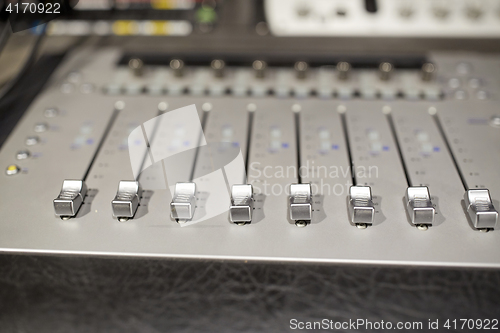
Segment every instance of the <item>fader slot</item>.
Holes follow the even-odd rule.
[[[500,139],[500,132],[493,121],[498,113],[497,108],[494,104],[482,103],[480,108],[474,105],[461,103],[449,108],[438,109],[434,107],[430,109],[434,115],[434,119],[440,131],[448,149],[452,157],[465,189],[463,208],[473,228],[482,231],[489,231],[495,229],[498,224],[498,210],[500,194],[500,172],[498,166],[500,162],[500,149],[498,143]],[[474,114],[467,112],[470,107],[475,107]]]
[[[169,110],[159,116],[144,123],[142,129],[150,147],[140,180],[144,189],[157,190],[158,194],[152,197],[151,203],[163,207],[170,202],[170,213],[162,210],[162,219],[170,219],[168,216],[175,220],[187,220],[192,218],[196,208],[193,201],[197,191],[192,182],[192,175],[198,148],[207,144],[201,130],[204,116],[203,105],[192,104],[193,100],[188,100],[181,98],[168,100]],[[162,190],[169,189],[171,195]]]
[[[148,153],[148,144],[143,135],[141,126],[144,122],[154,118],[159,115],[157,102],[153,100],[135,100],[131,99],[125,101],[123,110],[119,111],[118,116],[105,141],[101,150],[92,166],[87,179],[87,186],[99,190],[99,199],[93,202],[91,214],[86,217],[90,223],[96,220],[96,211],[107,219],[114,215],[120,222],[136,216],[142,193],[142,188],[140,182],[141,171]],[[139,215],[143,213],[146,208],[144,206]],[[150,195],[147,191],[146,197]]]
[[[293,102],[266,99],[258,102],[254,114],[254,121],[249,156],[248,184],[252,185],[256,194],[261,200],[265,200],[264,215],[267,209],[271,209],[285,219],[290,215],[287,206],[289,186],[298,182],[297,171],[297,165],[296,140],[294,126],[294,114],[292,110]],[[296,221],[289,220],[289,224]]]
[[[337,111],[339,112],[344,136],[345,140],[349,166],[350,179],[353,185],[349,187],[348,194],[348,203],[349,219],[351,223],[360,229],[365,229],[373,224],[375,216],[375,209],[371,187],[367,185],[358,185],[357,183],[356,174],[354,170],[354,164],[352,156],[351,145],[349,141],[349,132],[345,112],[347,108],[343,105],[337,106]],[[344,178],[345,178],[348,172],[343,172]],[[349,181],[346,182],[346,187],[349,186]]]
[[[406,209],[410,222],[420,230],[427,230],[429,226],[433,225],[435,217],[435,208],[432,202],[429,190],[427,186],[414,186],[408,170],[407,163],[404,158],[400,142],[397,135],[393,118],[391,114],[391,109],[386,107],[386,117],[389,124],[392,135],[397,148],[408,186],[405,195],[405,203]]]
[[[301,101],[300,121],[299,141],[300,149],[300,167],[302,183],[311,183],[313,198],[313,219],[311,223],[318,223],[323,221],[329,216],[333,216],[345,211],[345,196],[352,183],[349,155],[342,128],[341,116],[335,109],[334,104],[324,101]],[[346,222],[340,217],[335,219],[334,223]]]
[[[246,142],[244,154],[245,172],[243,182],[242,184],[233,184],[231,187],[231,200],[229,208],[229,221],[237,225],[242,226],[251,223],[254,219],[254,211],[257,207],[258,212],[262,212],[262,205],[258,205],[255,208],[255,199],[253,186],[247,183],[248,179],[250,145],[253,127],[254,113],[256,109],[256,105],[253,103],[248,103],[246,107],[248,113]]]
[[[426,108],[412,103],[395,103],[392,107],[391,117],[392,127],[397,140],[410,184],[405,197],[405,205],[411,222],[420,229],[424,230],[433,225],[439,225],[456,210],[461,199],[462,193],[462,187],[461,182],[450,155],[435,123]],[[465,227],[465,221],[461,221],[463,225],[454,227]]]
[[[371,190],[374,209],[373,225],[382,224],[387,218],[393,222],[406,219],[401,209],[402,198],[405,192],[407,183],[395,141],[391,134],[390,126],[382,112],[383,103],[362,103],[352,102],[340,107],[345,109],[346,122],[351,151],[352,163],[352,171],[356,181],[356,186],[369,186]],[[361,201],[366,201],[366,196],[362,192]]]
[[[312,191],[310,183],[303,183],[301,175],[301,150],[300,152],[301,129],[300,112],[302,108],[300,104],[295,104],[291,106],[294,113],[294,124],[296,141],[297,165],[297,184],[290,184],[289,191],[290,191],[289,202],[289,214],[290,220],[295,221],[295,225],[299,227],[304,227],[311,223],[313,214],[312,201]],[[303,79],[306,77],[307,63],[300,62],[296,63],[297,75],[299,79]]]
[[[199,198],[197,210],[192,220],[193,224],[221,214],[227,214],[228,208],[231,201],[230,193],[233,185],[242,185],[245,181],[245,160],[247,148],[248,114],[246,103],[236,100],[213,99],[205,106],[209,109],[207,118],[204,128],[204,136],[206,143],[198,148],[192,180],[196,185]]]
[[[116,102],[114,110],[107,124],[102,136],[83,176],[81,179],[68,179],[64,180],[61,190],[57,198],[53,199],[55,214],[65,221],[70,218],[76,216],[84,202],[85,198],[88,194],[88,190],[86,182],[87,177],[109,133],[122,107],[121,102]]]

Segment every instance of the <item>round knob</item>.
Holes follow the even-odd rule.
[[[393,65],[390,63],[388,62],[384,62],[379,65],[380,77],[381,80],[386,81],[390,79],[391,74],[393,70]]]
[[[351,65],[347,62],[339,62],[336,67],[338,74],[338,79],[341,80],[346,80],[348,77],[349,73],[351,69]]]
[[[308,68],[308,64],[306,62],[302,61],[299,61],[295,63],[294,68],[296,72],[296,75],[298,79],[304,79],[306,76]]]
[[[214,71],[216,77],[220,78],[224,76],[225,61],[218,59],[211,61],[211,67]]]
[[[258,78],[264,78],[265,76],[265,71],[267,67],[267,63],[265,61],[259,60],[255,60],[252,65],[252,69],[253,68],[255,72],[255,76]]]
[[[143,72],[143,62],[141,59],[137,58],[134,58],[130,59],[128,64],[130,68],[135,76],[142,76]]]
[[[178,77],[182,77],[184,73],[184,63],[182,60],[178,59],[172,59],[170,62],[170,67],[174,72],[174,76]]]
[[[422,80],[425,81],[431,81],[436,71],[436,66],[432,63],[424,63],[422,66],[421,71],[422,69]]]

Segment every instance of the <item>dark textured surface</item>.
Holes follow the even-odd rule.
[[[283,264],[145,259],[126,259],[13,255],[0,255],[0,331],[5,332],[230,332],[240,331],[251,332],[288,331],[290,318],[302,320],[320,320],[324,318],[341,321],[360,318],[397,322],[406,320],[427,322],[431,318],[498,318],[500,314],[500,270],[437,269]]]

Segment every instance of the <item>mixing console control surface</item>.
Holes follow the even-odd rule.
[[[0,251],[21,252],[257,260],[452,266],[500,267],[500,236],[498,221],[500,193],[500,115],[498,107],[500,56],[429,54],[427,61],[437,70],[431,77],[420,70],[396,68],[387,62],[374,69],[352,69],[348,63],[318,68],[299,61],[294,66],[277,68],[258,61],[251,67],[228,66],[223,60],[212,61],[212,67],[174,66],[143,66],[140,76],[125,66],[117,66],[121,55],[116,49],[91,50],[82,48],[58,69],[45,91],[35,100],[0,151],[0,159],[6,171],[0,178],[0,206],[3,216],[0,222]],[[390,67],[390,74],[380,72]]]

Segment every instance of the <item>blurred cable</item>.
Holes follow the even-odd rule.
[[[0,99],[7,95],[12,88],[26,73],[36,61],[37,57],[38,58],[40,46],[45,37],[46,25],[44,24],[41,30],[36,38],[30,51],[24,63],[21,68],[15,76],[7,82],[0,89]],[[10,33],[12,31],[8,26],[3,30],[9,30]]]
[[[1,27],[0,30],[0,54],[2,53],[3,49],[7,43],[12,33],[12,30],[10,26],[11,25],[4,21],[2,29]]]

